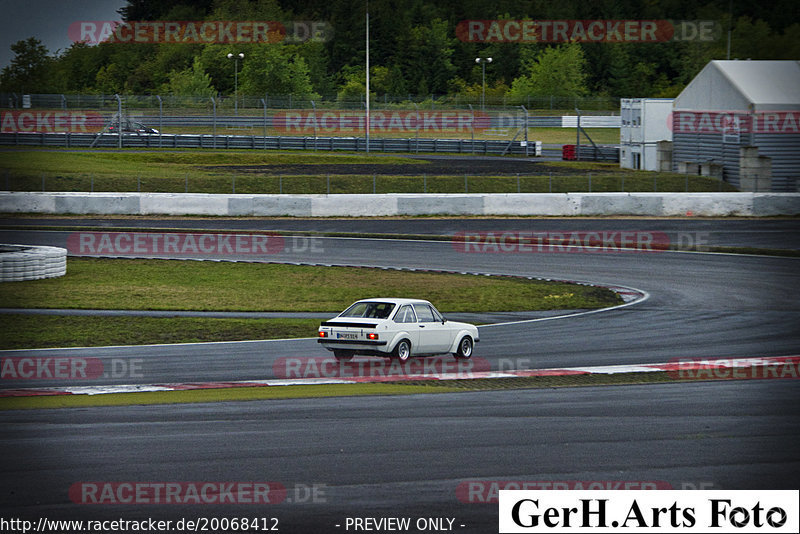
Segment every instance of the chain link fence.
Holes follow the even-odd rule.
[[[656,173],[608,172],[572,172],[567,174],[545,173],[496,176],[474,175],[431,175],[424,173],[412,176],[380,174],[255,175],[235,174],[228,176],[204,176],[185,173],[181,176],[155,177],[143,173],[137,176],[112,176],[91,173],[68,176],[61,174],[44,173],[21,175],[3,169],[0,173],[0,183],[5,191],[80,192],[203,193],[220,194],[359,194],[404,193],[568,193],[591,192],[706,192],[737,191],[732,186],[716,178],[687,175],[667,175]]]
[[[272,110],[311,109],[313,100],[319,109],[364,109],[366,100],[364,95],[344,98],[336,95],[264,95],[239,95],[236,100],[231,96],[218,95],[214,100],[220,113],[237,110],[247,113],[261,111],[263,107]],[[484,109],[496,112],[512,112],[521,105],[532,111],[573,111],[576,107],[586,112],[619,113],[621,98],[606,96],[565,97],[560,95],[515,97],[486,95]],[[113,110],[116,106],[115,95],[93,94],[32,94],[0,93],[0,109],[10,109]],[[424,96],[408,94],[404,95],[372,95],[370,102],[371,108],[378,109],[420,109],[481,109],[481,94],[432,95]],[[201,97],[162,95],[120,95],[131,108],[154,111],[162,107],[167,110],[210,111],[210,97]]]

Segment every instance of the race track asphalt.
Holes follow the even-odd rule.
[[[4,492],[0,505],[4,515],[95,518],[103,517],[278,516],[289,532],[337,532],[345,516],[453,516],[464,532],[496,531],[497,505],[460,502],[455,489],[472,480],[582,481],[663,481],[676,488],[704,486],[719,489],[792,488],[800,472],[794,451],[800,429],[800,391],[795,380],[753,380],[381,397],[72,409],[1,413]],[[800,277],[799,260],[791,258],[675,252],[466,254],[446,242],[320,238],[321,252],[290,250],[267,257],[223,258],[436,269],[570,279],[638,288],[650,294],[647,300],[629,307],[580,317],[483,328],[476,354],[498,365],[533,368],[661,362],[676,358],[800,355],[800,305],[794,291]],[[38,356],[61,354],[141,360],[142,377],[123,383],[249,379],[273,377],[278,357],[323,355],[313,340],[35,351]],[[315,504],[286,503],[257,507],[242,505],[74,505],[68,497],[69,486],[80,481],[279,481],[291,489],[323,484],[328,497]],[[713,221],[725,243],[779,242],[783,233],[792,249],[797,222],[791,221]],[[3,231],[0,241],[63,245],[69,232]],[[637,224],[642,221],[581,221],[582,229]],[[679,231],[699,231],[678,221],[667,221]],[[32,380],[26,388],[53,383]],[[548,221],[573,226],[577,221]],[[440,222],[456,229],[460,222]],[[26,352],[3,352],[4,358]],[[120,383],[110,377],[96,382]]]

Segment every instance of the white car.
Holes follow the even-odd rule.
[[[474,343],[479,341],[478,328],[471,324],[449,321],[443,317],[429,301],[416,299],[386,298],[374,298],[357,301],[335,318],[321,323],[318,334],[318,343],[332,352],[337,359],[349,360],[356,354],[372,355],[396,358],[401,361],[406,361],[412,356],[452,353],[458,360],[472,357]]]

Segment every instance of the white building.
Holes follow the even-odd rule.
[[[672,111],[673,99],[639,98],[621,100],[620,159],[620,167],[625,168],[658,171],[657,144],[660,141],[672,141],[672,132],[670,126],[670,115]]]
[[[712,164],[721,167],[724,180],[745,191],[797,191],[800,178],[800,61],[784,61],[716,60],[708,63],[675,99],[673,114],[673,170],[693,169],[700,165]]]

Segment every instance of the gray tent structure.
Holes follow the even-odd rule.
[[[672,117],[673,139],[673,170],[697,169],[699,164],[713,164],[721,168],[724,180],[743,190],[796,192],[800,183],[800,61],[786,61],[716,60],[708,63],[674,101]]]

